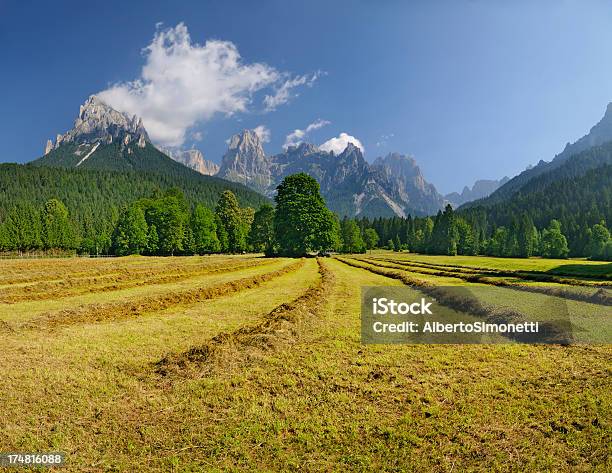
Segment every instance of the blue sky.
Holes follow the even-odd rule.
[[[3,145],[2,162],[26,162],[41,155],[46,140],[71,128],[80,104],[91,94],[106,90],[111,99],[145,111],[157,136],[171,144],[200,148],[208,159],[218,162],[226,147],[225,140],[240,129],[264,126],[271,134],[264,147],[269,154],[279,152],[292,131],[318,123],[303,139],[319,145],[344,132],[360,140],[370,161],[393,150],[414,156],[428,179],[444,194],[472,184],[475,179],[513,175],[541,159],[550,160],[566,143],[582,136],[602,115],[608,102],[612,101],[612,3],[593,1],[470,1],[406,2],[395,1],[135,2],[37,2],[0,0],[1,95],[0,135]],[[185,53],[178,65],[189,78],[174,77],[183,85],[172,90],[163,73],[176,64],[171,42]],[[215,69],[214,49],[225,63],[220,76],[210,78],[207,74]],[[241,54],[238,62],[222,58],[229,51]],[[172,91],[186,91],[172,103]],[[157,34],[158,46],[143,51],[152,44]],[[139,78],[141,90],[130,84]]]

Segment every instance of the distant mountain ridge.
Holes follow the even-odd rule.
[[[612,103],[609,103],[601,120],[591,128],[589,132],[574,143],[567,143],[563,151],[555,156],[551,162],[540,161],[536,166],[527,169],[511,179],[488,197],[465,204],[466,207],[479,206],[490,206],[508,200],[518,192],[523,192],[530,181],[540,176],[547,175],[549,180],[567,177],[579,177],[591,170],[603,165],[611,164],[608,152],[596,153],[588,153],[588,151],[612,141]]]
[[[260,138],[251,130],[245,130],[229,139],[229,148],[223,157],[218,176],[230,180],[244,184],[271,197],[281,180],[288,175],[300,172],[304,172],[317,179],[321,186],[321,191],[330,209],[342,216],[391,216],[424,215],[436,212],[443,207],[444,200],[432,184],[427,183],[413,158],[396,153],[379,158],[372,164],[367,163],[360,149],[351,143],[338,155],[320,149],[312,144],[306,143],[288,147],[284,152],[271,156],[266,156]]]
[[[215,176],[219,170],[219,165],[218,165],[212,161],[205,159],[201,151],[197,149],[177,150],[170,150],[159,146],[158,149],[174,160],[204,175]]]
[[[472,187],[465,186],[461,193],[455,192],[450,193],[444,196],[447,201],[455,208],[465,203],[486,197],[491,194],[500,187],[509,181],[509,177],[506,176],[499,180],[488,180],[484,179],[476,181]]]

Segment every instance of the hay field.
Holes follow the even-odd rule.
[[[455,258],[380,252],[372,254],[319,259],[265,259],[250,255],[208,257],[0,260],[0,377],[0,451],[64,451],[67,455],[66,471],[443,471],[610,471],[612,467],[612,347],[608,345],[362,345],[360,341],[360,287],[385,285],[406,286],[418,296],[443,285],[490,286],[505,292],[518,310],[527,311],[538,297],[566,297],[585,316],[576,322],[587,330],[609,330],[609,263],[459,257]]]

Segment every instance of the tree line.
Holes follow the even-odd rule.
[[[604,219],[584,229],[583,254],[574,254],[563,222],[552,218],[544,227],[538,228],[527,211],[513,217],[509,225],[495,225],[481,209],[456,212],[449,206],[434,217],[409,217],[340,219],[327,208],[321,195],[318,182],[307,174],[301,173],[286,177],[278,187],[274,207],[266,202],[256,210],[249,206],[242,206],[232,190],[223,191],[214,206],[190,202],[177,187],[164,192],[154,191],[150,197],[138,199],[118,210],[115,215],[89,216],[93,231],[82,232],[82,224],[73,218],[61,200],[52,198],[39,207],[29,202],[13,206],[5,215],[0,225],[0,251],[68,251],[93,254],[187,255],[220,253],[263,252],[268,255],[299,256],[314,252],[331,251],[362,253],[375,247],[431,254],[521,257],[540,256],[554,258],[573,256],[587,256],[593,259],[612,260],[612,240]],[[95,228],[108,229],[97,233]]]
[[[548,258],[565,258],[569,256],[584,256],[598,260],[612,260],[612,237],[604,219],[583,230],[585,241],[579,254],[573,253],[562,222],[552,218],[545,227],[538,229],[531,218],[526,212],[514,217],[509,226],[497,225],[488,221],[486,213],[457,212],[449,205],[434,217],[400,217],[368,219],[358,219],[357,224],[363,235],[370,228],[374,229],[385,248],[393,250],[407,250],[420,253],[444,255],[482,255],[502,257],[523,257],[540,256]]]
[[[300,256],[313,252],[337,250],[341,247],[340,223],[335,215],[326,207],[316,180],[303,173],[287,177],[279,186],[275,206],[265,203],[256,210],[248,206],[242,207],[232,190],[224,190],[213,208],[200,203],[191,206],[180,189],[172,188],[163,193],[156,191],[149,197],[138,199],[120,209],[113,218],[91,215],[91,221],[96,227],[110,229],[99,233],[83,231],[80,223],[70,215],[67,206],[59,199],[53,197],[40,206],[27,202],[12,206],[5,214],[0,224],[0,251],[35,252],[73,252],[122,256],[134,254],[151,255],[182,255],[224,253],[238,253],[250,251],[264,252],[269,255]]]

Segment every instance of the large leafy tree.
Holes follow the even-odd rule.
[[[275,200],[277,205],[274,221],[275,235],[281,254],[291,256],[301,256],[311,251],[329,250],[337,248],[339,243],[339,224],[333,213],[328,210],[320,193],[320,188],[318,183],[315,179],[304,173],[298,173],[285,178],[277,188],[277,193]]]
[[[221,195],[217,204],[215,212],[227,238],[227,244],[226,251],[233,253],[244,251],[246,247],[247,225],[245,225],[245,218],[249,218],[240,206],[237,199],[233,192],[226,190]]]
[[[220,243],[216,233],[217,227],[213,212],[201,204],[197,204],[192,214],[190,224],[193,235],[195,252],[199,254],[205,254],[214,253],[220,251]]]
[[[186,231],[188,223],[188,214],[183,203],[180,198],[175,195],[169,195],[158,199],[144,201],[146,220],[149,225],[154,225],[157,231],[158,241],[158,252],[162,254],[167,254],[172,255],[183,251],[187,235]]]
[[[569,250],[566,238],[561,231],[561,226],[559,221],[552,219],[548,228],[543,230],[541,242],[541,252],[543,257],[550,258],[565,258],[568,256]]]
[[[361,235],[361,232],[358,226],[354,220],[345,218],[341,223],[342,251],[348,253],[360,253],[365,252],[366,246]]]
[[[42,229],[40,212],[32,205],[28,203],[23,203],[10,209],[2,227],[3,241],[0,245],[3,249],[10,250],[17,250],[22,251],[27,250],[40,249],[42,245]]]
[[[145,219],[145,215],[141,206],[137,204],[134,204],[124,209],[120,216],[117,226],[113,235],[113,241],[112,246],[116,255],[122,256],[134,254],[141,254],[147,250],[149,228]]]
[[[609,249],[612,244],[610,233],[606,226],[605,221],[601,221],[600,223],[594,225],[589,232],[589,242],[588,240],[587,250],[591,259],[605,260],[610,258]]]
[[[266,255],[270,255],[273,253],[274,241],[274,208],[269,204],[264,204],[255,212],[254,217],[249,234],[249,243],[255,251],[264,251]]]
[[[372,249],[376,247],[379,241],[379,236],[375,229],[371,228],[366,228],[364,231],[364,235],[363,239],[367,249],[371,251]]]
[[[56,199],[51,199],[45,203],[42,213],[42,240],[44,249],[73,249],[78,247],[78,243],[75,231],[71,221],[69,220],[67,208],[62,202]]]

